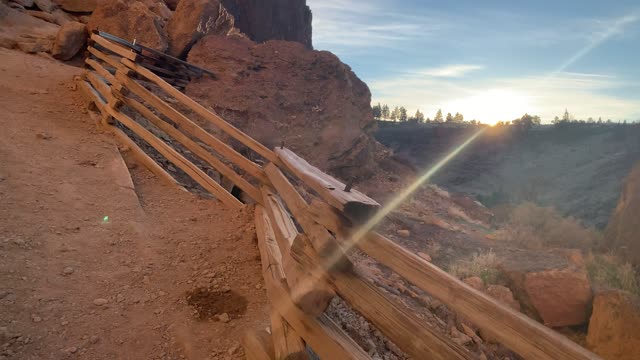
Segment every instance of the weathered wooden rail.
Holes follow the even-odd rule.
[[[136,52],[93,33],[86,62],[89,70],[80,85],[102,115],[101,125],[112,131],[147,168],[171,184],[179,186],[177,181],[140,148],[119,126],[124,126],[184,172],[227,207],[245,206],[226,189],[201,169],[144,126],[126,114],[124,110],[136,112],[151,125],[162,131],[244,191],[255,203],[255,221],[264,278],[270,305],[271,335],[249,333],[244,344],[248,359],[308,359],[307,346],[323,359],[369,359],[368,354],[323,312],[337,294],[408,355],[416,359],[471,359],[475,355],[454,342],[439,330],[420,320],[406,308],[392,299],[355,270],[344,247],[357,225],[377,211],[380,205],[372,199],[319,170],[286,148],[269,149],[184,94],[138,61]],[[359,249],[436,298],[523,357],[530,359],[598,359],[595,355],[552,330],[505,306],[454,278],[433,265],[379,234],[372,232],[356,245]],[[198,125],[161,97],[148,89],[141,80],[153,84],[181,104],[254,152],[263,161],[255,163]],[[292,179],[317,195],[303,195]]]

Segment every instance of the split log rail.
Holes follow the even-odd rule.
[[[410,357],[416,359],[473,359],[474,353],[454,342],[440,330],[415,316],[410,310],[390,297],[357,271],[346,254],[350,249],[344,248],[350,233],[381,207],[376,201],[316,168],[285,147],[269,149],[177,89],[144,64],[136,52],[107,36],[92,34],[86,62],[88,70],[80,85],[102,115],[101,125],[110,130],[151,171],[174,186],[180,186],[178,181],[149,156],[123,131],[123,127],[150,146],[210,193],[225,206],[236,208],[245,206],[226,189],[178,151],[124,111],[135,112],[198,158],[232,182],[255,202],[255,221],[263,274],[270,306],[271,333],[249,333],[244,342],[247,359],[307,359],[309,347],[322,359],[370,359],[369,355],[333,321],[324,313],[334,296],[339,296]],[[599,359],[595,355],[561,335],[472,288],[380,234],[372,232],[356,245],[359,249],[437,299],[512,350],[527,359]],[[255,153],[261,162],[251,160],[200,126],[177,109],[174,103],[179,103]],[[152,84],[174,100],[168,102],[147,88]]]

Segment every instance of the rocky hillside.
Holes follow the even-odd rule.
[[[640,163],[637,163],[630,174],[626,179],[623,191],[617,206],[605,233],[605,246],[617,252],[636,265],[640,265],[640,170]]]
[[[282,40],[298,42],[308,48],[312,47],[311,11],[307,6],[305,0],[273,0],[267,1],[245,0],[184,0],[168,4],[162,1],[150,0],[133,1],[115,0],[105,0],[98,3],[89,25],[90,29],[99,29],[131,41],[135,39],[145,45],[161,51],[165,51],[174,56],[185,58],[193,45],[204,36],[211,34],[224,35],[239,34],[257,42],[264,42],[270,40]],[[175,10],[173,14],[171,8]]]
[[[295,42],[270,41],[261,45],[240,37],[227,37],[210,35],[204,38],[193,47],[188,58],[190,62],[213,71],[217,79],[204,78],[193,81],[187,88],[187,94],[212,108],[226,119],[269,147],[275,147],[282,143],[321,168],[329,171],[345,179],[350,179],[370,176],[376,166],[376,157],[381,147],[364,132],[370,124],[370,93],[368,87],[344,64],[334,55],[328,52],[312,51]]]
[[[544,126],[522,134],[498,128],[490,128],[466,151],[436,175],[432,181],[453,191],[471,194],[487,206],[530,201],[546,206],[555,206],[562,214],[573,216],[588,224],[602,228],[606,226],[619,198],[623,180],[640,157],[640,126],[633,125],[585,126],[559,128]],[[396,156],[403,158],[419,169],[429,166],[476,131],[477,127],[417,126],[407,124],[381,123],[375,135],[380,142],[394,149]]]

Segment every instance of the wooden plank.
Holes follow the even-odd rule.
[[[267,214],[262,206],[258,205],[255,210],[255,216],[256,230],[258,238],[258,245],[261,256],[263,273],[269,273],[273,279],[282,285],[286,285],[286,276],[282,264],[282,257],[275,242],[275,235],[272,228]],[[272,310],[270,313],[272,328],[273,342],[277,359],[287,359],[291,358],[302,359],[307,359],[304,343],[294,330],[290,327],[277,311]]]
[[[293,328],[273,309],[271,312],[271,324],[272,336],[276,359],[306,360],[310,359],[305,346],[304,342]]]
[[[119,141],[130,150],[133,157],[156,176],[164,181],[169,185],[174,186],[183,191],[187,191],[174,177],[167,172],[149,156],[131,139],[120,129],[111,125],[107,125],[107,129],[112,132]]]
[[[275,355],[274,346],[272,340],[272,336],[265,331],[249,331],[245,336],[242,342],[245,354],[247,360],[279,360],[285,358],[276,358]]]
[[[296,261],[291,256],[291,249],[301,250],[305,248],[301,242],[309,241],[298,232],[296,227],[281,201],[269,188],[263,186],[262,190],[266,209],[264,222],[269,224],[270,228],[274,230],[275,244],[278,248],[278,253],[282,254],[282,259],[278,260],[283,266],[288,286],[294,303],[308,315],[317,316],[323,313],[329,305],[336,294],[328,283],[324,271],[316,267],[306,267]]]
[[[315,167],[310,164],[287,148],[278,148],[274,151],[286,168],[299,178],[308,186],[319,194],[327,202],[338,209],[351,220],[358,223],[362,223],[374,214],[380,206],[377,202],[364,194],[354,189],[350,189],[350,191],[345,191],[346,185]]]
[[[279,196],[273,192],[271,188],[264,185],[261,188],[261,192],[263,196],[263,203],[270,220],[273,225],[273,229],[276,237],[277,244],[281,253],[285,256],[289,255],[290,249],[293,245],[295,240],[299,233],[295,224],[290,215],[287,211]]]
[[[137,58],[137,54],[129,49],[105,39],[99,35],[95,33],[91,35],[90,39],[102,47],[118,55],[131,61],[135,62]]]
[[[103,115],[107,113],[106,108],[106,103],[101,96],[93,86],[86,80],[79,81],[79,85],[88,100],[94,103],[98,109]]]
[[[176,166],[180,168],[205,189],[212,194],[224,204],[232,208],[239,208],[244,205],[240,202],[200,169],[168,145],[154,136],[154,135],[142,126],[127,116],[115,109],[107,106],[107,109],[111,115],[153,147]]]
[[[459,314],[470,320],[473,324],[490,333],[503,344],[527,359],[599,359],[599,357],[552,330],[516,311],[495,301],[483,293],[474,289],[386,238],[376,233],[372,233],[357,245],[360,249],[428,293],[444,303]]]
[[[111,56],[104,53],[92,46],[89,46],[88,49],[89,53],[93,55],[96,58],[102,61],[107,64],[114,69],[117,69],[123,65],[118,60],[122,57],[115,58]]]
[[[123,95],[118,92],[114,92],[115,96],[132,108],[137,111],[153,124],[183,145],[193,153],[230,180],[258,203],[262,203],[262,195],[259,189],[252,185],[233,170],[208,151],[192,140],[170,124],[161,119],[145,106],[139,102]]]
[[[243,144],[269,161],[274,162],[278,160],[273,152],[260,143],[226,121],[216,114],[210,111],[160,78],[159,76],[132,61],[123,58],[122,63],[144,77],[153,82],[169,94],[201,116],[218,127],[229,135]]]
[[[269,299],[276,309],[282,316],[311,347],[322,359],[371,359],[347,334],[329,318],[324,314],[317,318],[310,317],[302,312],[291,300],[288,293],[281,285],[277,285],[273,280],[265,277],[266,286]]]
[[[86,71],[86,76],[89,81],[92,85],[98,92],[101,96],[105,103],[109,103],[109,102],[112,97],[111,93],[111,89],[107,83],[103,79],[98,77],[94,72]]]
[[[140,97],[147,103],[175,122],[182,131],[198,139],[209,146],[221,155],[234,163],[250,175],[256,178],[263,183],[269,183],[262,168],[255,163],[249,160],[229,146],[196,124],[181,113],[176,110],[164,101],[135,81],[119,71],[116,73],[116,79],[128,89]]]
[[[355,310],[377,327],[383,334],[414,359],[432,359],[437,360],[460,359],[473,359],[476,357],[461,346],[453,342],[447,335],[419,320],[404,307],[393,302],[376,287],[354,273],[333,273],[334,284],[339,295]]]
[[[272,254],[262,250],[260,255],[268,258],[262,259],[263,265],[268,264],[263,274],[268,297],[273,307],[297,333],[306,343],[310,345],[319,356],[324,359],[371,359],[368,355],[334,323],[324,314],[317,319],[309,316],[299,309],[293,302],[287,290],[280,277],[280,271],[272,271],[272,266],[283,266],[274,259],[283,257],[277,253]],[[280,250],[276,247],[270,248],[275,252]],[[263,244],[263,249],[267,248]]]
[[[352,269],[353,265],[332,235],[312,218],[308,209],[308,204],[296,190],[279,168],[272,163],[265,166],[265,171],[271,183],[277,191],[293,214],[295,218],[301,225],[305,233],[312,243],[319,255],[326,260],[329,267],[328,271],[339,271]]]
[[[107,130],[111,131],[118,140],[132,151],[133,156],[153,173],[170,185],[175,186],[182,190],[186,191],[176,180],[152,159],[131,139],[119,128],[107,124],[106,126]],[[100,97],[96,90],[86,80],[79,81],[80,87],[91,101],[95,103],[98,108],[103,114],[107,114],[106,104]]]
[[[114,84],[116,81],[114,76],[95,60],[89,58],[85,58],[85,63],[89,65],[92,68],[102,77],[106,79],[109,83],[110,84]]]

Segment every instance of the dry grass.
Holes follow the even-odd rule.
[[[555,209],[547,207],[541,207],[527,201],[513,209],[508,220],[505,224],[503,229],[497,233],[497,238],[521,248],[534,249],[561,248],[573,248],[587,250],[592,248],[599,241],[601,234],[596,230],[584,227],[579,221],[571,217],[566,218],[559,214]]]
[[[585,260],[586,266],[591,280],[594,285],[607,288],[619,289],[640,295],[640,286],[638,274],[630,263],[626,263],[622,261],[614,255],[610,254],[596,254],[590,253]]]
[[[458,260],[458,261],[450,266],[448,270],[449,273],[461,279],[474,276],[478,276],[487,284],[497,284],[500,278],[500,273],[497,268],[498,262],[496,255],[491,251],[474,254],[471,258]]]

